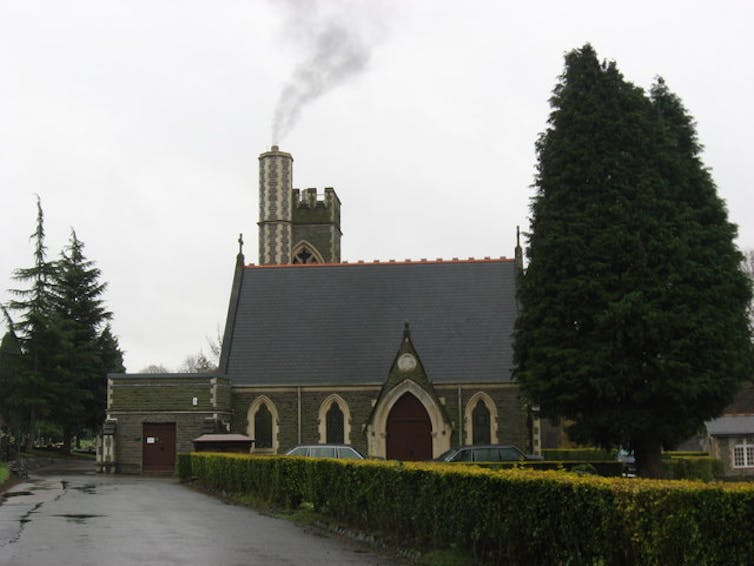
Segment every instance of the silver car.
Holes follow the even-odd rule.
[[[366,459],[362,454],[352,447],[347,445],[318,444],[316,445],[303,445],[293,448],[285,454],[289,456],[300,456],[318,458],[364,459]]]

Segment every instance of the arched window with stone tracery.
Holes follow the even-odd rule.
[[[254,452],[270,453],[277,453],[279,446],[279,419],[277,410],[274,403],[265,395],[261,395],[254,400],[249,407],[247,415],[247,435],[254,440],[253,449]]]
[[[349,407],[346,401],[338,394],[330,395],[321,403],[318,414],[318,422],[319,444],[351,444],[351,415]]]
[[[308,264],[323,263],[323,260],[316,248],[307,242],[303,241],[294,247],[292,255],[292,264]]]
[[[472,395],[466,403],[464,413],[463,436],[465,445],[497,444],[499,442],[498,437],[498,412],[496,404],[487,393],[480,391]]]
[[[483,400],[480,398],[472,412],[473,442],[474,445],[483,445],[491,443],[490,434],[490,412]]]
[[[337,403],[333,401],[330,408],[326,414],[326,443],[331,444],[344,444],[344,416]]]
[[[272,415],[265,404],[262,404],[254,416],[255,434],[255,447],[260,448],[272,448]]]

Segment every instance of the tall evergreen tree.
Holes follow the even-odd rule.
[[[694,124],[677,97],[659,80],[650,97],[622,77],[614,63],[600,63],[591,45],[566,54],[565,69],[551,99],[552,111],[547,128],[537,142],[538,163],[528,248],[529,264],[521,279],[519,295],[521,307],[515,335],[515,374],[528,398],[548,417],[562,417],[574,422],[569,432],[575,440],[610,445],[620,444],[635,449],[641,474],[658,475],[661,448],[673,446],[723,409],[752,369],[752,352],[745,310],[751,295],[750,284],[740,269],[741,255],[732,243],[736,232],[700,159]]]
[[[0,420],[16,434],[27,425],[25,410],[26,400],[20,395],[21,363],[22,353],[20,343],[13,329],[13,325],[7,311],[3,309],[9,328],[0,342]]]
[[[64,430],[64,449],[69,449],[72,435],[101,415],[102,397],[104,393],[102,386],[107,368],[103,366],[103,347],[112,346],[101,342],[102,326],[113,316],[105,307],[102,297],[107,285],[100,281],[101,271],[83,254],[84,246],[72,229],[69,243],[61,254],[53,280],[54,310],[63,324],[69,338],[69,346],[61,354],[61,363],[56,374],[56,384],[59,394],[67,401],[55,406],[54,419]],[[113,337],[109,330],[106,339]]]
[[[28,424],[27,448],[31,448],[35,433],[37,419],[49,415],[51,407],[60,402],[50,387],[51,378],[57,365],[57,357],[66,338],[59,321],[55,317],[52,307],[53,301],[50,282],[55,270],[54,263],[47,260],[47,249],[45,243],[44,216],[39,197],[37,197],[37,220],[35,232],[31,236],[34,246],[34,262],[32,267],[17,269],[14,274],[14,280],[29,284],[29,288],[9,290],[13,298],[9,304],[10,309],[19,313],[14,328],[21,345],[22,352],[20,376],[17,385],[16,395],[19,401],[19,410],[24,411]]]

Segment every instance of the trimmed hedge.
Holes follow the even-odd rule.
[[[251,495],[271,503],[295,508],[302,501],[310,501],[317,511],[355,527],[400,538],[406,543],[442,548],[454,545],[471,550],[479,562],[530,564],[748,564],[754,554],[754,537],[749,536],[754,519],[754,486],[745,484],[705,484],[701,482],[607,478],[558,472],[517,469],[492,471],[474,466],[456,466],[440,464],[271,457],[230,454],[196,453],[179,455],[178,470],[184,480],[192,477],[208,488]]]
[[[472,463],[462,462],[449,463],[449,465],[468,466],[477,466],[493,470],[518,468],[522,468],[538,470],[551,470],[570,471],[575,468],[580,469],[590,466],[594,468],[596,474],[606,477],[618,477],[622,476],[624,468],[623,463],[615,460],[599,461],[601,460],[561,460],[563,461],[551,460],[538,461],[530,460],[532,461],[508,462],[476,462]]]
[[[723,463],[719,459],[706,455],[700,456],[673,456],[662,459],[663,474],[666,479],[696,479],[704,481],[711,481],[722,477],[724,473]]]
[[[616,462],[617,450],[604,450],[596,448],[574,448],[572,449],[543,449],[542,453],[546,463],[541,466],[532,466],[538,469],[563,469],[570,470],[577,465],[581,466],[586,463],[593,465],[599,474],[605,476],[621,476],[623,471],[620,463],[610,464]],[[667,451],[662,454],[663,477],[667,479],[684,479],[708,481],[721,478],[724,472],[723,465],[720,460],[709,456],[706,452],[694,451]]]
[[[663,457],[675,458],[678,457],[698,457],[702,456],[705,457],[710,455],[704,451],[664,451],[662,454]]]

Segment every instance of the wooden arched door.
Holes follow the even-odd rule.
[[[386,450],[387,459],[408,460],[432,460],[432,452],[431,423],[428,413],[420,401],[410,393],[405,393],[394,405],[389,413],[387,421]]]

